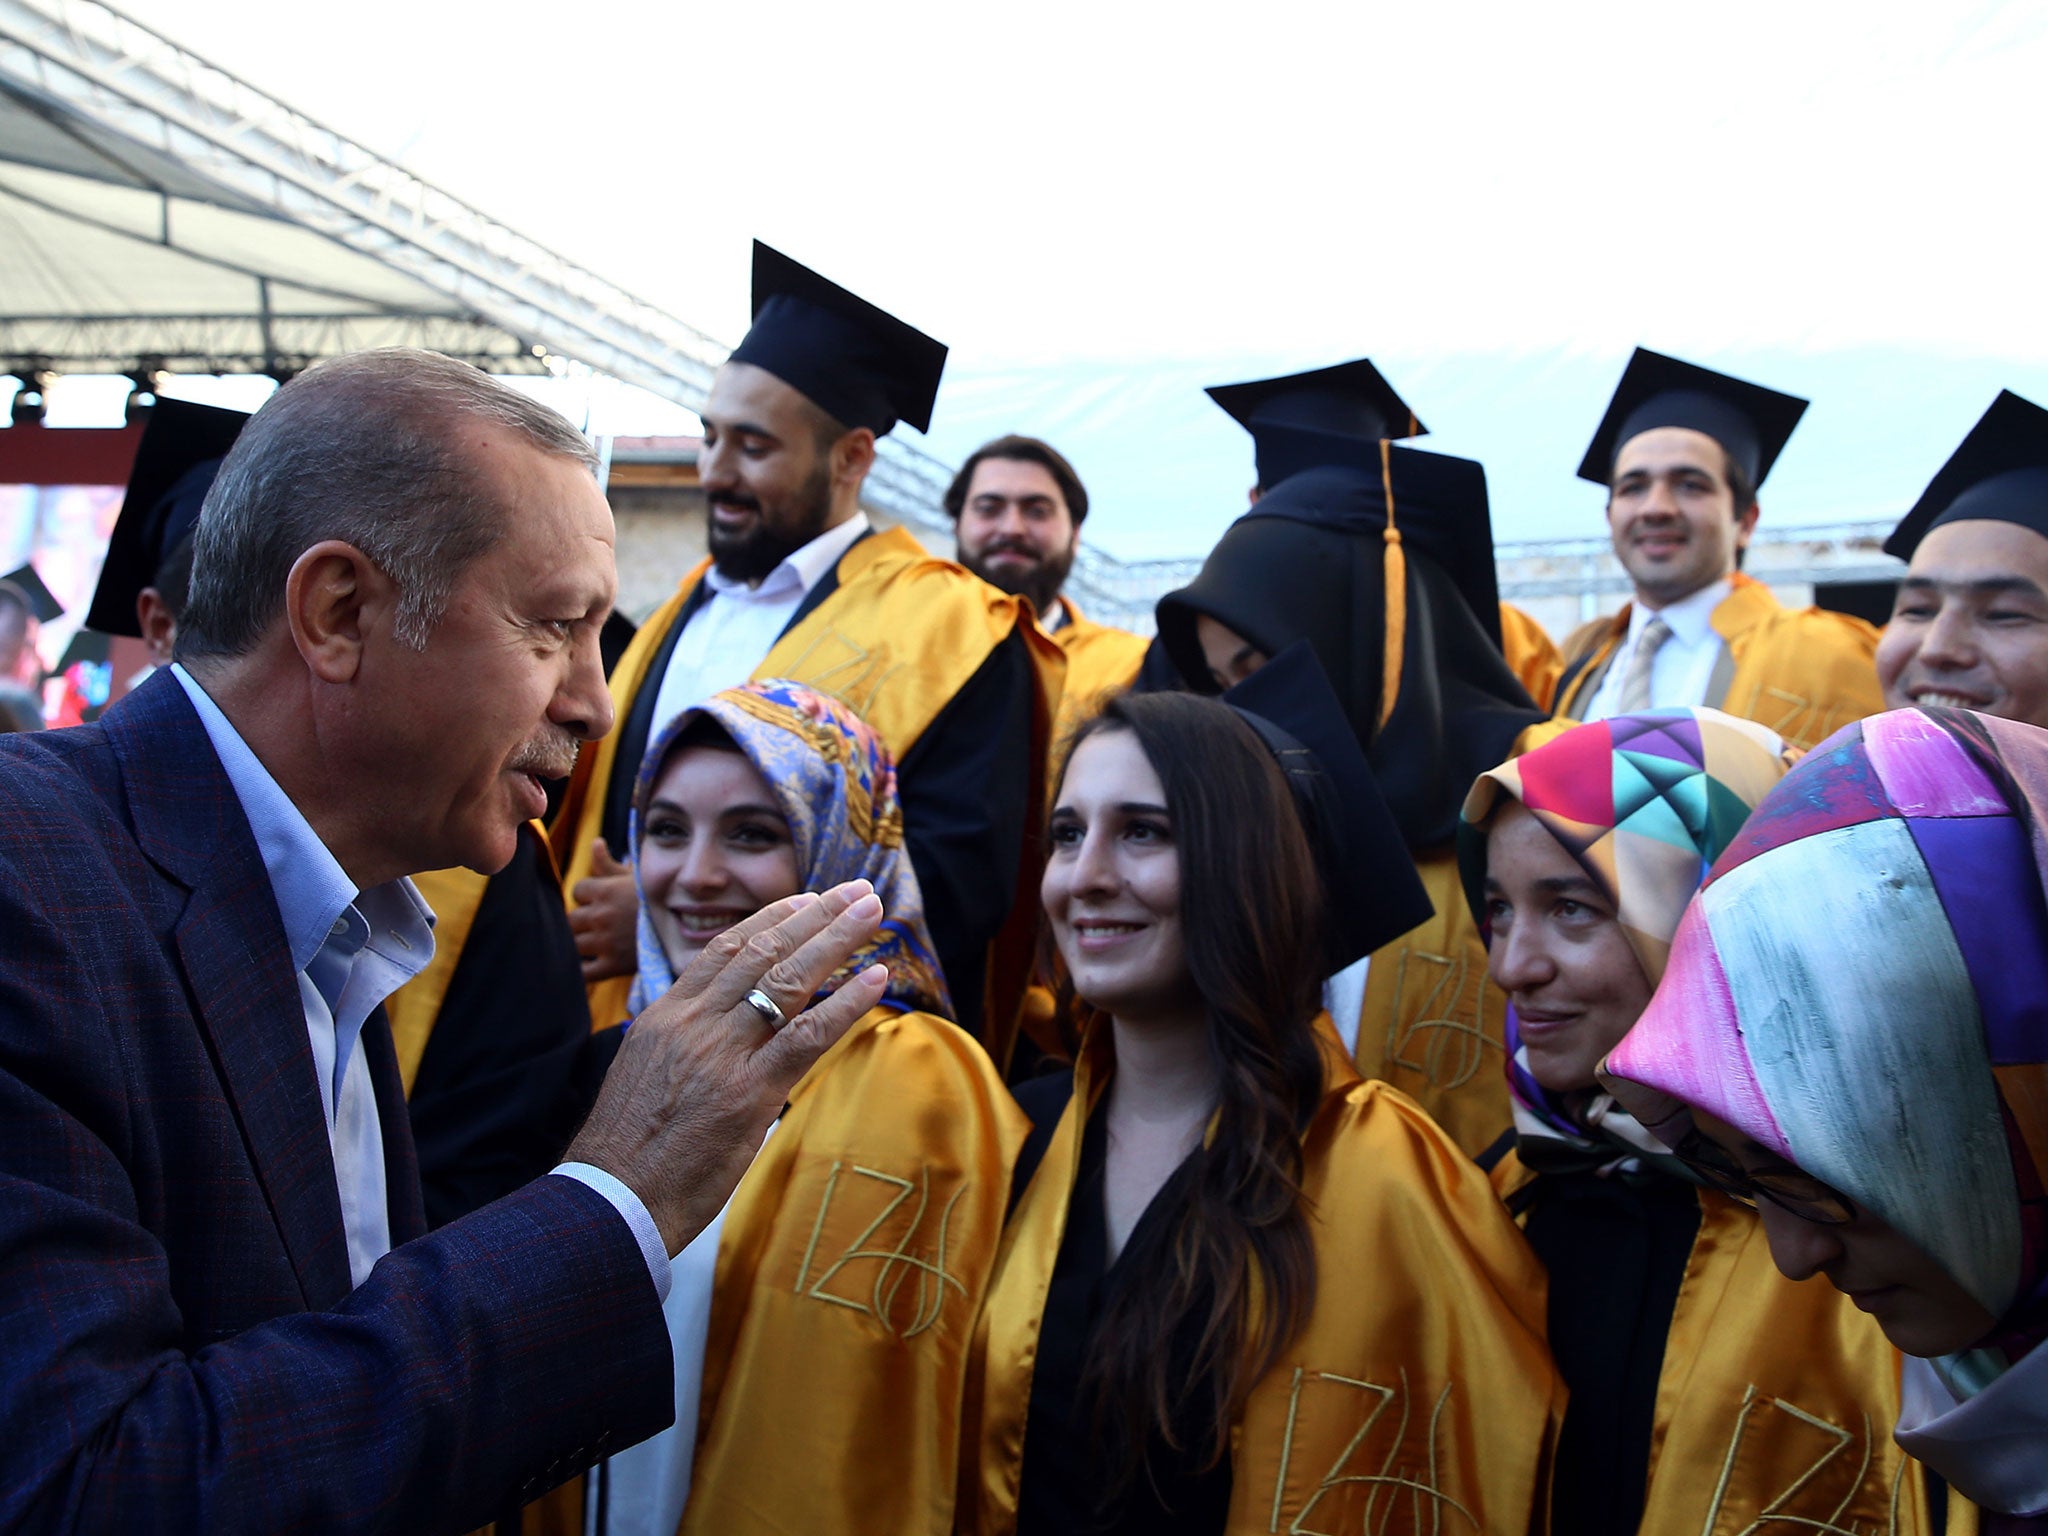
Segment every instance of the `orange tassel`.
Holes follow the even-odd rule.
[[[1384,580],[1385,632],[1383,648],[1383,674],[1377,726],[1384,727],[1397,702],[1404,659],[1405,620],[1405,555],[1396,521],[1396,508],[1391,482],[1390,443],[1383,439],[1380,444],[1387,525],[1384,531]]]

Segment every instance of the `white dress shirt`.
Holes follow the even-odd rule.
[[[1712,627],[1712,614],[1733,589],[1731,580],[1724,578],[1662,609],[1652,610],[1638,601],[1631,606],[1628,635],[1616,650],[1582,718],[1590,723],[1617,713],[1622,685],[1644,630],[1653,619],[1662,618],[1671,632],[1652,660],[1650,707],[1696,707],[1707,703],[1707,692],[1726,644]]]
[[[1347,1049],[1355,1056],[1371,962],[1370,953],[1326,979],[1322,991],[1323,1004]]]
[[[713,566],[703,578],[712,596],[691,616],[678,639],[658,688],[650,742],[680,714],[718,692],[747,682],[781,635],[805,597],[871,526],[864,512],[830,529],[789,555],[755,587],[722,575]]]
[[[709,1324],[723,1224],[731,1205],[730,1197],[725,1207],[672,1261],[672,1286],[664,1301],[664,1314],[671,1339],[675,1420],[670,1427],[607,1459],[604,1473],[607,1522],[600,1536],[675,1536],[691,1490]],[[594,1478],[587,1497],[587,1526],[594,1528],[598,1489]],[[772,1124],[762,1146],[776,1129]]]
[[[360,1285],[391,1246],[387,1178],[381,1122],[365,1054],[356,1048],[363,1025],[378,1006],[428,965],[434,953],[433,914],[409,879],[403,877],[361,892],[214,701],[180,664],[170,668],[195,709],[251,828],[280,913],[301,1000],[328,1133],[353,1285]],[[657,1226],[639,1198],[617,1178],[587,1164],[564,1164],[553,1171],[576,1179],[607,1198],[632,1230],[660,1297],[668,1294],[671,1266]]]

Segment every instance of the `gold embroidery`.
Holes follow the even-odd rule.
[[[930,1168],[921,1168],[915,1181],[855,1165],[851,1173],[893,1189],[894,1193],[840,1255],[812,1282],[809,1277],[828,1213],[840,1191],[843,1163],[834,1161],[796,1280],[797,1294],[864,1313],[889,1332],[907,1341],[934,1326],[942,1314],[949,1286],[964,1299],[965,1284],[947,1271],[948,1244],[955,1207],[967,1191],[964,1182],[947,1200],[938,1215],[929,1256],[913,1252],[932,1204]],[[852,1266],[865,1262],[876,1263],[874,1278],[865,1295],[825,1290],[827,1285]],[[867,1244],[916,1194],[916,1202],[894,1247]],[[899,1303],[910,1283],[908,1319],[899,1318]]]
[[[1758,687],[1748,714],[1775,731],[1788,742],[1803,747],[1810,746],[1824,737],[1818,728],[1822,722],[1820,710],[1812,699],[1775,687]],[[1775,721],[1766,718],[1763,711],[1767,703],[1780,711]]]
[[[1465,998],[1472,968],[1466,955],[1452,957],[1405,947],[1399,957],[1388,1038],[1387,1060],[1422,1075],[1434,1088],[1453,1089],[1473,1079],[1485,1063],[1488,1050],[1501,1051],[1501,1044],[1486,1035],[1483,1014],[1484,976],[1480,977],[1467,1014]],[[1411,960],[1420,966],[1434,966],[1442,969],[1419,1006],[1417,1019],[1403,1026]],[[1419,1057],[1410,1057],[1409,1049],[1426,1036]]]
[[[1832,1441],[1802,1474],[1761,1508],[1757,1515],[1732,1536],[1753,1536],[1770,1528],[1791,1527],[1820,1536],[1876,1536],[1875,1531],[1840,1523],[1869,1473],[1874,1452],[1867,1415],[1862,1422],[1862,1459],[1841,1498],[1824,1518],[1798,1514],[1790,1508],[1796,1497],[1858,1441],[1858,1436],[1783,1399],[1761,1397],[1753,1386],[1747,1387],[1701,1536],[1713,1536],[1754,1413],[1773,1409],[1827,1436]],[[1895,1477],[1887,1523],[1887,1536],[1895,1536],[1899,1529],[1899,1481]]]
[[[821,692],[832,694],[865,718],[871,715],[875,702],[890,679],[903,669],[901,664],[886,667],[882,653],[858,644],[834,626],[821,629],[787,669],[790,675]],[[836,647],[837,657],[828,660],[827,647]]]
[[[1452,1389],[1447,1383],[1432,1406],[1424,1449],[1424,1466],[1418,1476],[1399,1475],[1393,1471],[1410,1429],[1412,1403],[1404,1370],[1398,1388],[1298,1367],[1294,1371],[1281,1456],[1274,1489],[1269,1532],[1279,1534],[1302,1394],[1309,1381],[1328,1383],[1377,1396],[1366,1417],[1325,1472],[1306,1501],[1283,1528],[1289,1536],[1336,1536],[1307,1525],[1310,1515],[1325,1498],[1351,1486],[1369,1489],[1355,1529],[1371,1533],[1388,1533],[1405,1508],[1409,1517],[1403,1525],[1414,1532],[1442,1533],[1444,1511],[1455,1511],[1473,1531],[1479,1528],[1475,1515],[1438,1487],[1438,1432]],[[1347,1473],[1343,1470],[1385,1415],[1390,1404],[1398,1402],[1400,1414],[1376,1473]]]

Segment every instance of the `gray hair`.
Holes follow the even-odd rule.
[[[589,444],[563,417],[468,364],[426,351],[393,347],[362,352],[318,364],[282,387],[250,421],[220,467],[195,528],[190,593],[178,625],[175,651],[180,658],[247,654],[281,614],[289,571],[306,548],[335,539],[359,549],[400,591],[395,631],[403,643],[422,650],[466,567],[494,544],[502,529],[504,495],[457,440],[456,424],[480,421],[503,427],[543,453],[574,459],[595,474],[598,461]]]

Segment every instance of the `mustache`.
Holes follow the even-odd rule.
[[[522,745],[507,764],[508,770],[551,779],[566,778],[572,773],[580,752],[581,741],[565,732],[550,732],[537,737]]]
[[[756,497],[740,492],[723,492],[713,494],[707,497],[708,504],[713,507],[727,507],[732,509],[756,512],[760,511],[760,502]]]
[[[1028,543],[1014,540],[998,540],[990,543],[982,552],[982,558],[986,558],[999,554],[1015,554],[1034,559],[1040,558],[1035,547]]]

